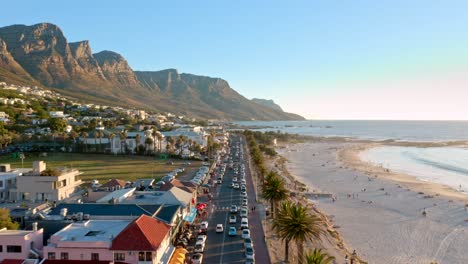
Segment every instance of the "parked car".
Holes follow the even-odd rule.
[[[245,255],[247,259],[254,259],[255,257],[254,251],[253,247],[247,247],[245,250]]]
[[[207,236],[205,235],[199,235],[198,234],[196,243],[200,242],[205,243],[205,242],[207,238]]]
[[[205,229],[205,231],[208,227],[208,222],[206,221],[202,221],[204,222],[201,222],[200,228],[203,229]]]
[[[249,225],[248,227],[248,219],[244,217],[244,218],[241,219],[241,229],[248,229]]]
[[[242,232],[242,238],[244,238],[244,239],[248,237],[249,239],[250,237],[250,230],[248,229],[243,229]]]
[[[246,237],[244,240],[244,246],[245,248],[249,247],[253,247],[253,243],[251,238],[250,237]]]
[[[229,230],[228,235],[231,236],[235,236],[237,235],[237,231],[235,227],[231,226],[230,228],[229,226]]]
[[[218,233],[222,233],[224,230],[224,229],[222,224],[217,224],[216,228],[216,232]]]
[[[248,199],[244,198],[242,200],[242,206],[247,206],[248,204]]]
[[[237,217],[234,215],[230,215],[229,219],[229,223],[231,224],[235,224],[237,221]]]
[[[248,210],[244,209],[241,209],[240,214],[241,217],[247,217],[248,213]]]
[[[203,254],[199,253],[195,253],[197,254],[193,254],[191,259],[191,263],[196,264],[202,264],[203,256]]]
[[[203,252],[205,247],[205,243],[200,241],[197,241],[194,248],[194,252],[199,253]]]
[[[236,205],[232,205],[230,209],[230,212],[233,213],[237,213],[238,211],[238,207]]]

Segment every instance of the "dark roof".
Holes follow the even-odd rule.
[[[172,220],[175,214],[177,214],[178,211],[180,207],[180,205],[166,205],[165,207],[164,205],[156,215],[155,217],[167,223],[170,223]]]
[[[30,210],[27,208],[15,208],[10,210],[10,216],[15,217],[22,217],[26,215],[26,213]]]
[[[157,251],[161,243],[167,235],[171,228],[168,224],[148,216],[142,215],[131,223],[121,232],[116,236],[112,242],[111,250],[140,251]]]
[[[147,207],[143,208],[141,205],[131,204],[105,204],[85,203],[83,204],[60,204],[58,205],[50,211],[49,215],[60,215],[60,210],[63,208],[67,208],[67,214],[73,214],[81,212],[84,214],[99,216],[139,216],[143,214],[146,215],[153,216],[157,211],[160,205],[156,205],[152,207]]]
[[[50,237],[70,224],[70,222],[69,221],[59,220],[60,221],[54,220],[44,220],[40,221],[34,220],[30,220],[26,222],[25,227],[26,230],[32,230],[32,223],[34,222],[38,222],[38,229],[44,228],[43,235],[43,245],[47,245],[47,242]]]

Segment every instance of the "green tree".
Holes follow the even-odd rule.
[[[335,257],[329,255],[325,252],[321,252],[323,251],[320,249],[313,249],[315,250],[309,252],[305,254],[305,264],[328,264],[333,263],[333,262],[335,259]]]
[[[67,125],[67,121],[65,119],[59,118],[49,118],[48,121],[49,127],[50,127],[52,131],[60,132],[64,132]]]
[[[9,209],[5,208],[0,208],[0,228],[6,228],[10,230],[16,230],[19,228],[19,224],[13,221],[11,217],[10,218],[10,213]]]
[[[289,251],[289,242],[293,241],[296,243],[298,251],[298,263],[302,264],[304,259],[304,242],[314,240],[312,239],[321,240],[321,236],[325,234],[326,230],[324,221],[316,215],[312,214],[309,207],[298,203],[294,203],[290,201],[283,202],[279,209],[277,216],[273,221],[273,229],[285,243],[285,261],[288,261]]]
[[[267,176],[265,182],[263,186],[263,197],[270,202],[272,217],[274,217],[276,210],[277,205],[280,201],[287,200],[289,192],[285,186],[283,179],[274,172],[272,170]]]
[[[149,152],[149,150],[150,148],[148,147],[154,143],[154,141],[151,137],[147,137],[145,140],[145,144],[146,152]],[[145,153],[147,154],[149,153]]]

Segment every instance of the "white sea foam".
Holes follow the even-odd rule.
[[[394,171],[414,176],[421,180],[446,185],[456,190],[461,190],[468,194],[468,149],[452,147],[439,147],[429,148],[407,147],[384,146],[369,149],[360,154],[361,159]]]

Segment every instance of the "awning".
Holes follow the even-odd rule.
[[[184,264],[185,262],[185,255],[188,251],[186,249],[182,248],[176,248],[174,252],[171,259],[168,264]]]
[[[184,217],[184,221],[186,221],[190,223],[190,224],[193,223],[194,220],[196,216],[197,210],[195,207],[192,207],[189,213],[190,214],[188,214]]]

